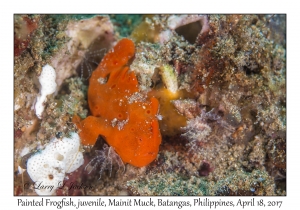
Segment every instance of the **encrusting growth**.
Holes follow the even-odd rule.
[[[39,96],[37,97],[37,101],[35,105],[35,109],[37,117],[41,119],[41,116],[43,112],[45,107],[44,102],[47,101],[47,95],[49,95],[55,92],[57,85],[55,81],[56,79],[56,75],[55,70],[48,64],[43,67],[40,77],[39,75],[39,80],[41,87]]]

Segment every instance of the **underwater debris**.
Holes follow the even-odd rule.
[[[106,144],[104,144],[102,149],[100,150],[96,150],[95,152],[96,154],[94,158],[85,166],[85,170],[87,170],[89,175],[94,169],[95,171],[98,167],[99,169],[99,179],[101,179],[102,174],[105,170],[109,170],[109,174],[110,178],[111,176],[113,165],[118,165],[118,170],[121,168],[123,168],[123,173],[125,170],[125,166],[122,160],[118,154],[114,151],[113,147],[109,146]]]

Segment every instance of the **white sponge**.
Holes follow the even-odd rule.
[[[51,141],[46,147],[45,149],[41,151],[30,157],[27,163],[27,170],[30,177],[35,183],[35,190],[38,195],[52,195],[56,190],[63,182],[65,175],[65,173],[69,173],[74,171],[82,165],[84,161],[82,152],[80,150],[80,139],[77,133],[71,133],[71,138],[67,138],[65,137],[61,140],[54,138]]]
[[[56,89],[57,85],[55,81],[56,79],[56,73],[54,69],[54,68],[47,64],[42,69],[41,75],[39,76],[39,80],[41,87],[39,96],[37,97],[37,101],[35,105],[35,109],[37,117],[41,119],[41,115],[44,110],[45,105],[44,104],[44,103],[46,100],[47,95],[54,93]]]

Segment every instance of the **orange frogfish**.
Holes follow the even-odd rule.
[[[158,100],[154,97],[150,97],[143,94],[139,91],[138,81],[134,72],[129,70],[128,63],[133,57],[135,53],[135,47],[133,42],[129,39],[124,38],[118,42],[116,46],[107,54],[94,72],[93,72],[89,81],[88,98],[88,102],[90,109],[92,115],[81,121],[78,116],[74,116],[73,121],[80,131],[79,133],[83,145],[94,145],[99,135],[105,136],[107,143],[112,146],[124,162],[139,167],[145,166],[152,162],[158,154],[161,137],[157,117],[159,106]]]

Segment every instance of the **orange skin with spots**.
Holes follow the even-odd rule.
[[[78,116],[74,116],[73,121],[80,131],[79,133],[83,145],[94,145],[97,139],[100,134],[106,137],[106,141],[117,152],[124,162],[139,167],[145,166],[152,162],[156,157],[158,153],[161,140],[161,136],[158,123],[156,116],[158,112],[159,106],[158,100],[154,97],[148,98],[145,95],[145,100],[129,101],[128,98],[139,92],[137,79],[135,73],[129,70],[127,65],[129,60],[133,58],[135,51],[134,43],[128,39],[122,39],[104,58],[92,75],[89,82],[88,97],[88,102],[92,115],[81,121]]]

